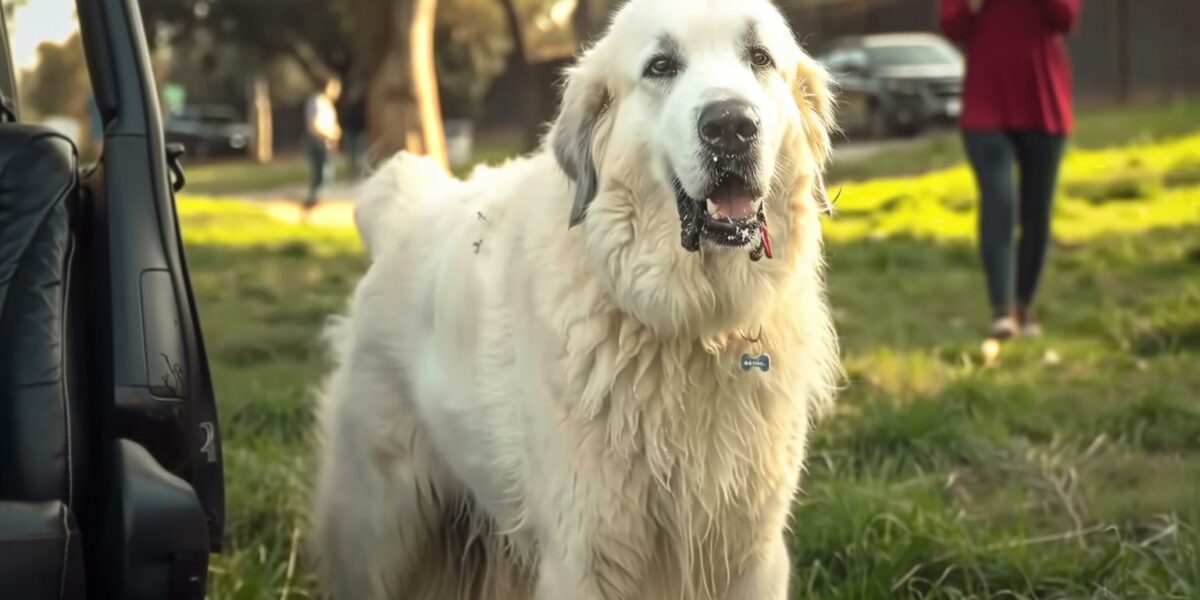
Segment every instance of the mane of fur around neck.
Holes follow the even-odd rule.
[[[575,367],[565,373],[562,411],[571,425],[604,449],[610,472],[625,474],[615,485],[629,486],[626,493],[644,499],[651,508],[656,532],[656,555],[644,559],[678,574],[681,598],[717,597],[748,552],[757,551],[754,540],[733,539],[741,532],[762,530],[749,523],[787,517],[770,513],[788,505],[799,481],[810,423],[832,399],[838,374],[836,340],[824,299],[819,227],[809,202],[794,200],[784,237],[788,241],[768,277],[760,271],[747,293],[763,294],[754,318],[702,336],[682,323],[678,335],[663,334],[619,307],[612,297],[614,283],[604,283],[588,268],[539,291],[547,301],[535,303],[554,312],[540,316],[565,340],[560,363]],[[769,373],[741,372],[741,353],[769,353],[773,362]],[[800,180],[793,189],[811,195],[814,181]],[[744,334],[761,331],[757,344]],[[737,256],[743,263],[749,274],[749,258]]]

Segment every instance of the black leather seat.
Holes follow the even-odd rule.
[[[38,126],[0,123],[0,598],[83,598],[85,580],[81,538],[74,509],[87,495],[85,460],[88,441],[81,425],[90,406],[83,382],[85,365],[79,360],[84,327],[78,318],[83,286],[72,285],[76,280],[74,217],[79,205],[75,147],[66,137]]]
[[[0,501],[0,583],[0,593],[6,598],[46,598],[79,599],[84,597],[84,562],[79,534],[70,510],[60,501],[50,501],[41,503]]]
[[[206,595],[209,553],[220,550],[224,521],[223,463],[215,399],[172,195],[184,181],[176,150],[164,147],[154,79],[136,0],[76,0],[76,7],[94,100],[104,128],[101,159],[81,173],[72,142],[48,128],[18,123],[20,114],[4,16],[0,10],[0,600],[202,600]]]

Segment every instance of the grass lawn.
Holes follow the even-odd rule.
[[[192,163],[185,156],[183,164],[187,181],[185,190],[188,194],[211,195],[238,194],[269,191],[308,184],[309,176],[307,159],[301,155],[283,155],[268,163],[262,164],[249,160],[226,160]],[[343,178],[348,172],[348,166],[340,159],[336,166],[337,178]]]
[[[973,242],[974,201],[970,176],[960,165],[920,176],[843,184],[838,215],[828,221],[831,297],[842,338],[847,381],[836,412],[819,426],[791,541],[795,598],[1200,598],[1200,249],[1200,120],[1184,127],[1141,126],[1144,114],[1120,126],[1085,123],[1078,138],[1120,141],[1120,147],[1082,143],[1069,157],[1057,214],[1057,244],[1042,296],[1047,338],[1008,346],[999,366],[983,367],[978,350],[988,314]],[[308,492],[314,474],[310,392],[324,370],[318,338],[324,317],[339,310],[365,264],[352,230],[298,227],[274,220],[256,206],[190,197],[181,201],[183,226],[220,401],[228,490],[228,550],[213,561],[211,599],[305,598],[318,595],[304,546]]]

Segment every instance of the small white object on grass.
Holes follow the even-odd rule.
[[[999,361],[1002,345],[1000,341],[993,338],[987,338],[981,346],[981,351],[985,366],[993,366]]]
[[[1046,365],[1053,366],[1061,364],[1062,358],[1058,352],[1052,349],[1047,349],[1043,356],[1043,363]]]

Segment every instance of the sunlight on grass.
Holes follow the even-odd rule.
[[[1121,149],[1073,151],[1065,162],[1060,196],[1057,200],[1055,228],[1056,238],[1074,243],[1109,235],[1200,223],[1200,135],[1160,144],[1133,145]],[[965,165],[912,178],[894,178],[847,184],[840,189],[836,216],[826,222],[827,237],[834,242],[849,242],[857,239],[902,236],[935,241],[972,241],[976,234],[976,192],[973,178]],[[185,232],[188,242],[230,245],[277,245],[302,240],[320,252],[353,251],[359,246],[348,217],[315,226],[299,225],[271,206],[225,201],[219,199],[186,197],[180,203],[180,212],[187,225]]]
[[[1163,227],[1176,227],[1200,223],[1200,185],[1184,176],[1200,161],[1200,136],[1191,136],[1167,143],[1129,146],[1121,149],[1072,152],[1065,161],[1060,196],[1056,201],[1055,236],[1064,241],[1080,242],[1112,234],[1138,232]],[[832,193],[840,193],[836,216],[826,222],[826,233],[832,241],[847,242],[862,238],[905,236],[932,241],[972,241],[977,234],[976,191],[973,177],[965,165],[917,177],[881,179],[860,183],[849,183]]]
[[[182,222],[185,241],[190,244],[207,244],[236,247],[241,246],[283,247],[288,246],[299,252],[312,252],[319,254],[358,252],[361,246],[357,233],[350,223],[344,222],[330,226],[317,222],[309,226],[295,221],[295,211],[276,210],[276,205],[209,198],[185,197],[178,202],[178,211]]]

